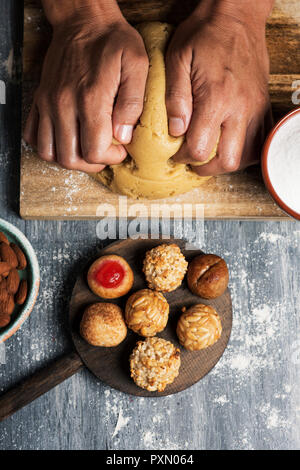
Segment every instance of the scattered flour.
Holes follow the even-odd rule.
[[[228,403],[229,403],[229,399],[225,396],[227,395],[221,395],[223,396],[216,397],[213,401],[218,404],[223,406],[224,405]]]
[[[245,370],[248,369],[251,363],[251,357],[245,355],[239,354],[232,358],[231,363],[231,369],[235,369],[240,372]]]
[[[283,238],[284,237],[280,234],[277,234],[269,232],[263,232],[257,241],[258,242],[262,241],[270,243],[277,243],[277,242],[282,240]]]
[[[128,423],[130,421],[130,417],[124,417],[123,414],[122,409],[120,409],[119,414],[118,420],[114,431],[112,437],[113,438],[118,434],[120,430],[124,428]]]

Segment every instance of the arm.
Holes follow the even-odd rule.
[[[53,28],[53,37],[44,62],[40,85],[35,95],[33,104],[24,132],[25,141],[36,147],[40,158],[52,162],[56,161],[65,168],[92,172],[101,171],[105,165],[120,163],[126,156],[124,145],[112,146],[113,135],[122,145],[131,142],[133,128],[142,112],[144,92],[148,69],[148,60],[142,39],[134,28],[129,25],[123,17],[115,0],[42,0],[46,15]]]
[[[57,27],[61,25],[65,26],[67,24],[73,25],[74,23],[81,24],[92,24],[96,19],[100,19],[104,22],[110,23],[114,19],[118,20],[121,15],[121,13],[117,4],[114,0],[55,0],[41,0],[45,14],[48,20],[53,27]]]
[[[170,45],[167,55],[167,85],[166,100],[168,112],[170,133],[175,136],[186,134],[186,141],[174,159],[179,162],[195,163],[204,162],[208,159],[221,133],[217,155],[211,162],[194,168],[199,175],[212,175],[234,171],[254,163],[258,160],[259,148],[263,140],[266,128],[270,127],[271,121],[270,105],[268,90],[269,62],[265,38],[265,25],[275,0],[266,0],[259,2],[255,0],[203,0],[189,18],[177,30]]]

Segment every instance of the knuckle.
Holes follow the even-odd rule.
[[[194,144],[190,142],[191,143],[187,143],[187,147],[189,155],[195,160],[204,161],[208,159],[209,157],[209,153],[207,149],[208,148],[203,147],[198,144]]]
[[[222,169],[226,172],[233,172],[238,170],[239,168],[239,160],[238,158],[226,157],[224,158],[223,158],[221,163]]]
[[[174,48],[172,43],[171,43],[167,50],[166,57],[166,62],[170,69],[174,67],[178,67],[178,63],[180,65],[185,62],[186,51],[184,45],[180,44],[176,44],[176,47]]]
[[[95,102],[96,97],[94,91],[85,89],[80,91],[78,100],[79,102],[79,108],[81,112],[85,115],[87,115],[91,109],[92,106]]]
[[[265,108],[268,104],[268,98],[266,94],[263,90],[259,90],[256,95],[256,102],[259,108]]]
[[[50,101],[49,97],[47,93],[41,91],[37,91],[34,97],[34,101],[38,110],[44,110],[50,107]]]
[[[143,107],[143,102],[141,97],[135,96],[130,96],[132,97],[128,97],[120,98],[118,104],[118,112],[124,112],[126,116],[135,115],[139,115],[142,113]]]
[[[101,157],[102,153],[101,151],[97,152],[92,151],[88,151],[83,155],[86,162],[90,164],[101,164]]]
[[[135,52],[134,57],[135,60],[139,67],[145,68],[148,67],[149,63],[149,59],[148,56],[144,50],[139,50]]]
[[[171,87],[167,87],[166,94],[166,100],[169,102],[174,102],[181,103],[187,100],[188,97],[186,92],[180,88],[173,86],[169,86]]]
[[[66,88],[64,89],[56,90],[56,91],[52,93],[50,101],[54,110],[60,112],[64,110],[71,104],[72,100],[72,94],[70,90]]]
[[[254,97],[252,98],[248,91],[244,89],[242,91],[241,89],[237,95],[237,99],[236,102],[238,109],[242,111],[242,112],[246,112],[250,109],[252,101],[253,103],[254,101]]]
[[[214,84],[210,83],[209,82],[205,72],[200,72],[202,73],[194,73],[192,76],[192,88],[195,101],[196,100],[202,99],[204,97],[211,96],[214,89]]]

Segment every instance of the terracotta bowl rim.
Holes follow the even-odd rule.
[[[268,159],[270,146],[272,142],[274,137],[283,124],[290,120],[295,115],[300,113],[300,106],[285,115],[275,126],[271,131],[268,136],[266,141],[263,147],[261,163],[262,173],[265,185],[271,196],[276,203],[286,214],[295,219],[300,221],[300,213],[298,213],[286,205],[278,195],[276,191],[271,182],[268,170]]]

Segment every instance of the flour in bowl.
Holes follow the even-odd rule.
[[[300,112],[293,115],[279,127],[273,138],[269,148],[267,164],[269,177],[275,191],[281,200],[291,209],[300,215]]]

